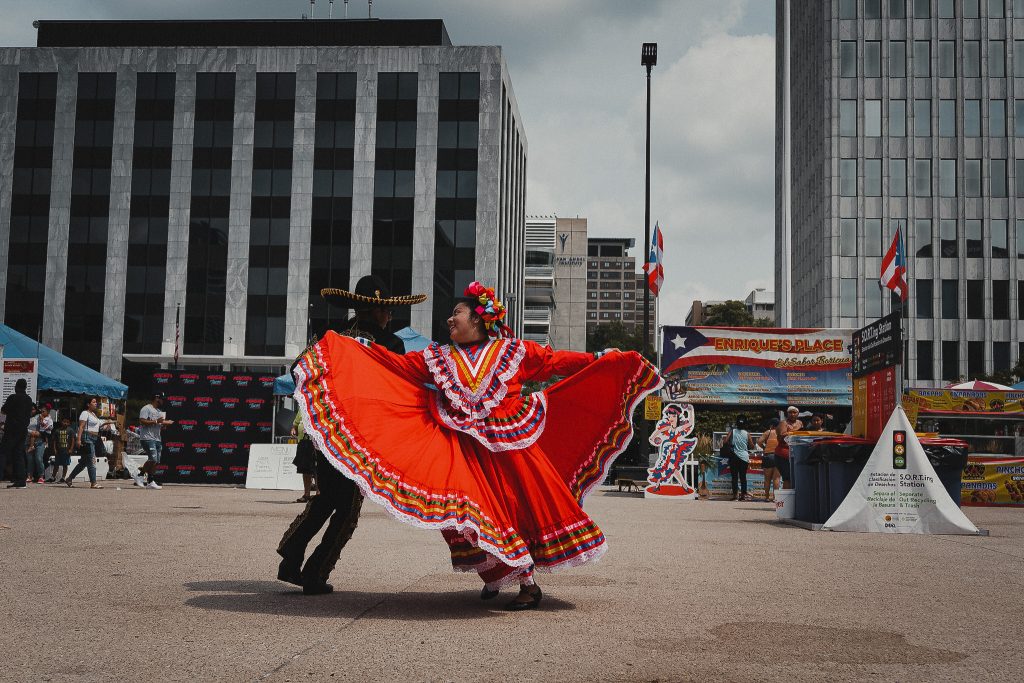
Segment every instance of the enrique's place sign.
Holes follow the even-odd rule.
[[[666,380],[665,396],[672,400],[700,404],[849,406],[851,402],[851,359],[849,351],[852,331],[840,329],[696,327],[665,326],[662,354],[662,373]]]

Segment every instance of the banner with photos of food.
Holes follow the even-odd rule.
[[[967,506],[1024,506],[1024,458],[984,458],[970,457],[962,475],[961,492],[961,504]]]
[[[991,414],[1024,413],[1024,391],[991,391],[912,388],[905,391],[905,396],[915,403],[920,413],[948,413]],[[908,402],[906,397],[904,403]]]

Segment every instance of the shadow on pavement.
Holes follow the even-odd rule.
[[[187,598],[185,605],[201,609],[245,613],[323,618],[352,619],[441,620],[452,619],[457,620],[499,617],[507,613],[501,608],[516,595],[513,590],[492,601],[482,602],[475,591],[445,592],[404,592],[390,593],[335,590],[332,594],[312,596],[303,595],[300,589],[276,581],[243,581],[223,580],[184,583],[186,590],[205,594]],[[575,605],[546,595],[539,611],[559,611],[575,609]]]

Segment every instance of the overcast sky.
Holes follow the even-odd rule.
[[[742,298],[755,287],[773,288],[774,247],[774,2],[763,0],[375,0],[372,11],[377,18],[443,18],[454,45],[502,45],[528,139],[527,213],[587,217],[591,236],[634,236],[639,247],[643,241],[643,198],[645,77],[639,61],[641,42],[658,42],[659,56],[652,78],[652,220],[659,220],[664,233],[666,280],[661,301],[661,323],[682,324],[692,299]],[[0,29],[0,46],[35,45],[34,19],[295,18],[309,11],[309,0],[51,0],[36,2],[6,1]],[[366,0],[351,0],[350,17],[366,16]],[[315,17],[327,16],[328,0],[316,0]],[[335,17],[342,16],[344,3],[335,1]]]

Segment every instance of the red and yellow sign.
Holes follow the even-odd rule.
[[[1024,412],[1024,391],[986,391],[943,389],[921,389],[915,388],[907,390],[904,404],[909,399],[915,402],[922,413],[948,413],[993,414],[1020,413]]]
[[[1024,458],[983,458],[969,457],[967,465],[962,475],[961,504],[967,506],[1017,506],[1024,507]]]

